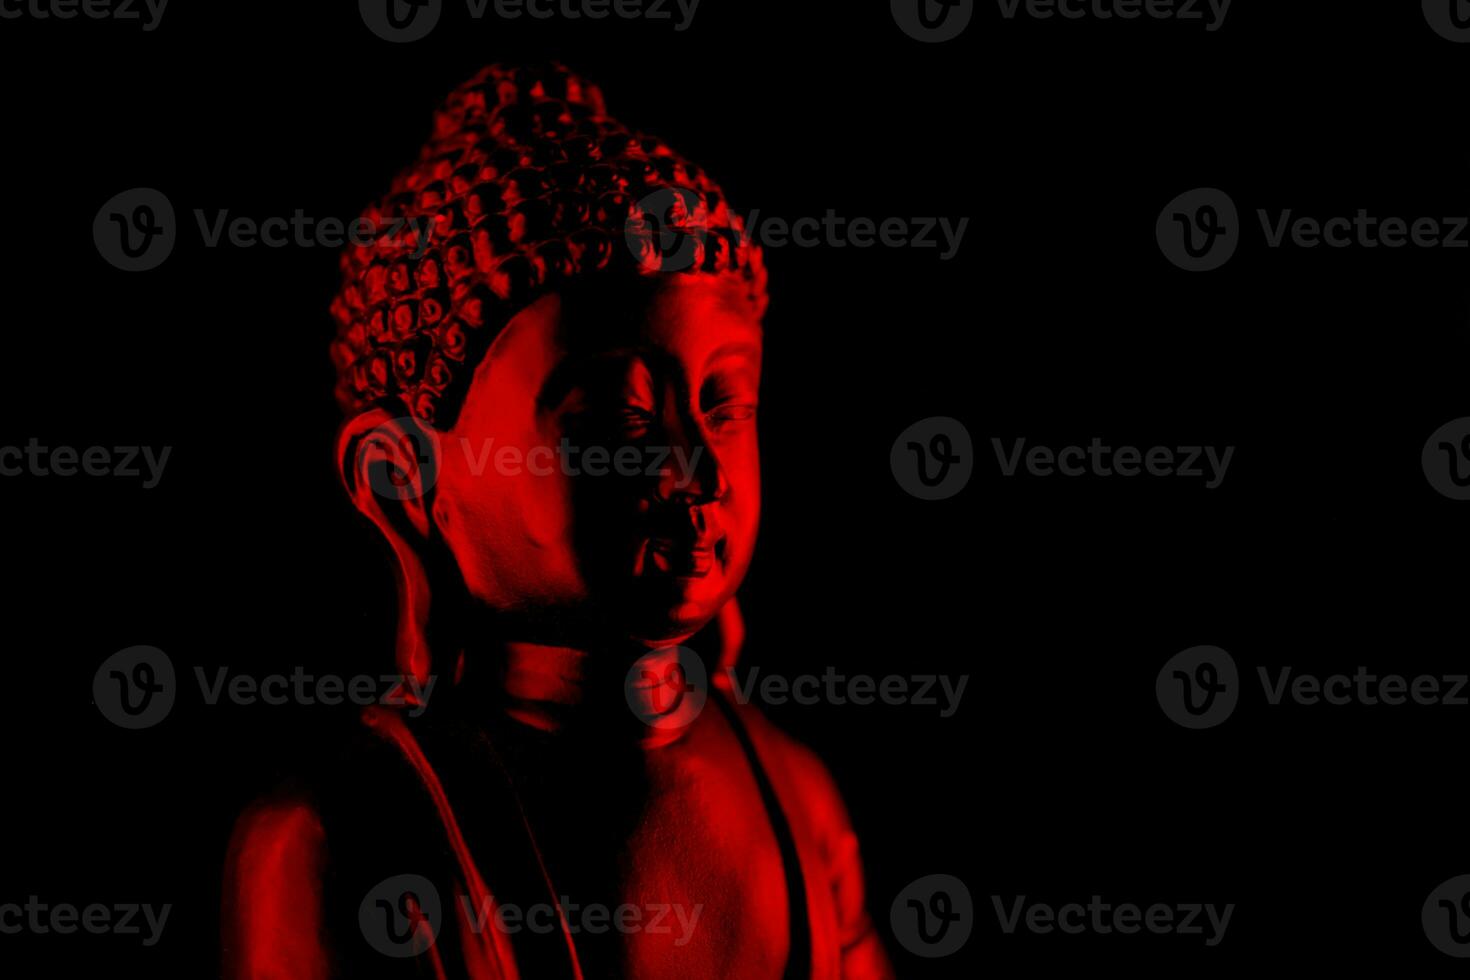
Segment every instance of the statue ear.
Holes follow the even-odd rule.
[[[441,459],[438,434],[411,418],[392,416],[380,409],[373,409],[348,420],[339,432],[337,447],[339,471],[344,487],[357,509],[377,526],[392,548],[397,564],[398,600],[396,659],[403,676],[425,683],[429,676],[431,660],[428,637],[431,591],[426,570],[432,555],[422,546],[432,534],[431,499]]]
[[[441,456],[438,436],[434,430],[409,417],[395,417],[380,409],[373,409],[349,419],[338,434],[337,448],[339,474],[349,497],[360,512],[373,521],[392,542],[426,538],[430,532],[428,501],[438,475]]]

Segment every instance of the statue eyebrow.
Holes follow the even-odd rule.
[[[569,392],[579,384],[588,370],[598,364],[635,358],[648,362],[651,366],[660,365],[667,367],[674,359],[659,351],[635,347],[621,347],[570,357],[552,370],[537,397],[537,412],[547,412],[555,409],[563,402]],[[745,341],[732,341],[718,347],[707,356],[703,371],[708,372],[711,366],[720,360],[739,356],[758,361],[761,355],[761,345]]]
[[[583,375],[593,366],[599,363],[632,358],[650,359],[650,352],[630,347],[601,351],[591,354],[574,356],[557,365],[550,373],[537,396],[537,412],[543,412],[553,410],[560,405],[567,395],[582,379]]]
[[[707,357],[704,365],[706,370],[717,361],[726,357],[743,356],[758,360],[761,355],[761,349],[759,345],[744,341],[734,341],[719,346]]]

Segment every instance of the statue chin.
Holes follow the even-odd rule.
[[[717,601],[698,601],[687,599],[673,603],[650,601],[651,597],[644,597],[644,602],[637,604],[619,604],[615,614],[618,621],[614,627],[619,635],[629,638],[636,644],[652,648],[681,643],[701,630],[715,619],[728,597],[722,597]]]
[[[628,633],[645,645],[655,646],[681,642],[701,630],[717,616],[724,605],[732,599],[739,582],[720,561],[697,575],[672,575],[657,571],[637,577],[627,587],[614,605],[617,616],[628,624]]]

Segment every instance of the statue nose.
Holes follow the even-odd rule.
[[[726,472],[717,455],[714,444],[693,412],[681,409],[667,415],[668,453],[659,477],[658,496],[664,501],[690,507],[721,501],[730,490]]]
[[[696,462],[690,453],[680,459],[678,449],[673,452],[669,467],[661,478],[659,496],[667,503],[690,508],[721,501],[728,491],[729,485],[723,469],[714,458],[706,445]]]

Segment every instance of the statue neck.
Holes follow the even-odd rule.
[[[505,645],[498,689],[505,713],[517,722],[547,733],[582,733],[598,738],[630,739],[652,749],[678,740],[696,717],[704,699],[678,696],[683,676],[679,669],[678,648],[673,647],[651,652],[641,649],[633,652],[590,651],[562,646],[515,642]]]

